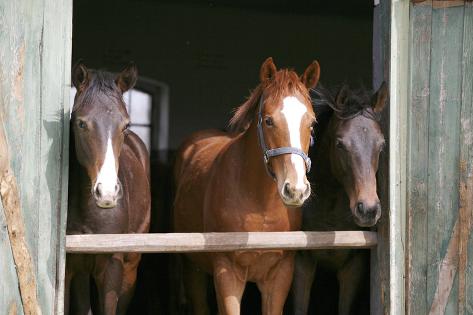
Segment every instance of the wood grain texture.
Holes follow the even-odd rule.
[[[459,212],[459,243],[458,254],[459,258],[458,275],[459,282],[458,299],[459,314],[473,314],[473,235],[472,231],[473,225],[473,37],[472,33],[473,29],[473,2],[465,2],[463,28],[462,83],[461,133],[460,140],[460,162],[459,169],[460,173],[459,196],[460,207]]]
[[[381,204],[383,213],[381,218],[377,225],[378,241],[378,246],[371,251],[370,286],[370,313],[374,315],[389,314],[390,297],[390,275],[389,271],[390,254],[389,231],[389,161],[390,149],[388,145],[380,156],[377,178],[377,189]],[[391,45],[390,41],[391,23],[391,0],[384,0],[374,9],[373,38],[373,89],[377,90],[383,81],[389,82]],[[390,127],[390,104],[387,103],[382,113],[380,124],[387,143],[391,142],[389,133]]]
[[[410,17],[410,69],[414,69],[410,73],[410,102],[408,110],[408,138],[407,189],[407,210],[408,214],[407,221],[408,228],[407,273],[406,281],[407,315],[426,314],[428,310],[426,294],[427,290],[427,212],[428,194],[427,185],[428,177],[429,145],[428,141],[429,121],[430,75],[430,56],[432,5],[432,1],[425,1],[423,5],[411,6]]]
[[[410,97],[408,191],[409,222],[408,300],[408,314],[473,314],[471,302],[473,293],[471,252],[472,248],[473,194],[473,117],[473,35],[473,18],[472,3],[467,1],[454,1],[453,5],[439,5],[439,1],[427,2],[411,7],[411,90]],[[428,121],[427,129],[423,124]],[[427,187],[423,186],[427,178]],[[426,62],[430,57],[430,65]],[[427,108],[427,114],[422,115]]]
[[[70,75],[68,69],[70,62],[70,49],[72,1],[36,0],[20,0],[16,1],[0,1],[0,24],[2,28],[0,35],[0,100],[10,158],[9,186],[4,186],[4,191],[13,191],[17,188],[17,201],[14,202],[22,215],[25,233],[26,248],[31,258],[29,265],[36,282],[29,281],[32,292],[36,295],[41,310],[28,311],[23,304],[17,302],[12,309],[12,296],[18,294],[10,288],[18,288],[18,282],[7,276],[5,281],[0,281],[0,291],[7,292],[8,299],[0,299],[0,314],[6,314],[15,308],[17,313],[51,314],[55,312],[57,264],[57,255],[61,252],[59,240],[64,237],[64,232],[58,223],[65,211],[64,196],[61,191],[67,181],[63,176],[64,160],[68,161],[62,154],[65,122],[68,118],[64,109],[68,100],[69,87],[65,83]],[[1,265],[0,274],[8,274],[10,269],[16,266],[11,259]],[[0,245],[0,252],[8,252],[10,245],[4,241]]]
[[[148,234],[101,234],[67,235],[66,240],[66,252],[71,253],[103,253],[126,252],[159,253],[206,252],[217,252],[241,250],[286,249],[320,249],[343,248],[370,248],[376,246],[377,242],[376,232],[358,231],[342,231],[338,232],[240,232],[218,233],[188,233]]]
[[[65,261],[64,251],[67,204],[68,165],[69,117],[69,104],[72,33],[72,0],[43,0],[42,8],[44,12],[41,43],[42,49],[40,78],[41,102],[41,116],[38,122],[40,135],[39,143],[40,151],[38,158],[39,169],[38,174],[39,182],[38,197],[39,212],[37,225],[39,231],[38,246],[41,250],[37,252],[38,288],[39,292],[51,292],[51,294],[40,295],[41,304],[45,312],[51,314],[62,308],[62,303],[56,310],[56,305],[62,297],[59,288],[62,284],[62,270],[57,268]]]
[[[448,246],[453,235],[453,227],[458,216],[459,150],[461,95],[461,85],[462,79],[461,70],[463,31],[463,7],[433,9],[432,14],[431,66],[430,89],[429,131],[428,206],[428,228],[427,257],[428,261],[427,278],[427,299],[430,305],[436,304],[435,314],[458,314],[455,290],[447,290],[441,286],[448,286],[449,279],[439,273],[442,269],[442,262],[449,261],[443,259],[447,254]],[[434,303],[435,292],[443,292],[438,298],[445,299],[445,302]],[[458,283],[452,275],[453,286],[457,287]]]
[[[390,284],[389,314],[405,315],[405,273],[406,197],[406,182],[407,112],[408,90],[408,69],[409,54],[408,49],[409,27],[409,1],[401,0],[392,0],[391,9],[391,39],[390,62],[390,107],[389,144],[390,148],[389,161],[389,261]]]

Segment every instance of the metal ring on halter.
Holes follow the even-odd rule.
[[[302,157],[305,163],[306,167],[306,173],[309,173],[311,166],[311,160],[305,152],[300,149],[293,147],[283,147],[271,149],[268,149],[264,140],[264,136],[262,124],[263,120],[262,114],[263,104],[263,96],[261,96],[259,104],[258,115],[257,129],[259,142],[263,152],[263,157],[267,173],[275,180],[275,175],[270,168],[269,165],[270,158],[273,157],[286,154],[296,154]],[[311,143],[313,140],[311,136]]]

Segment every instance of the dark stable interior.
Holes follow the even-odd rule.
[[[272,0],[254,1],[206,0],[75,0],[73,26],[73,63],[81,58],[88,67],[118,71],[129,61],[133,60],[138,66],[140,77],[163,82],[169,86],[169,134],[167,147],[155,145],[157,139],[151,138],[152,190],[153,195],[151,232],[171,232],[170,220],[172,201],[172,162],[175,150],[190,132],[208,128],[225,128],[234,108],[241,104],[257,84],[260,65],[270,55],[278,67],[290,67],[300,73],[316,58],[321,65],[321,81],[325,86],[332,87],[347,83],[355,87],[364,86],[370,88],[372,80],[372,1]],[[147,254],[142,257],[135,296],[127,314],[175,314],[175,303],[183,299],[173,294],[180,271],[175,268],[175,255]],[[338,286],[334,272],[318,269],[312,292],[310,314],[337,314]],[[259,294],[255,285],[249,283],[242,302],[242,314],[260,314]],[[357,300],[359,314],[369,314],[369,279],[366,280]],[[216,315],[216,306],[211,293],[209,303]],[[158,128],[157,122],[153,120],[151,129]]]

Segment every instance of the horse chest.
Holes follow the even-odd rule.
[[[96,206],[94,202],[91,199],[85,207],[70,207],[69,212],[70,216],[68,223],[67,234],[103,234],[128,233],[128,216],[127,212],[123,210],[121,206],[110,209],[102,209]]]
[[[275,266],[288,254],[282,250],[266,250],[264,251],[239,251],[232,253],[232,261],[240,267],[246,269],[246,277],[248,281],[258,281],[267,278],[268,272],[270,272],[274,266]]]
[[[241,207],[236,208],[232,207],[222,209],[220,207],[219,211],[212,212],[213,214],[212,218],[209,217],[210,221],[207,227],[211,230],[215,229],[223,231],[256,231],[260,232],[279,231],[288,231],[296,229],[297,214],[288,215],[287,210],[268,207],[268,210],[264,209],[260,209],[254,206],[241,204]]]

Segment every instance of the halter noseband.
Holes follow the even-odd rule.
[[[268,149],[265,142],[262,124],[263,120],[262,114],[263,108],[263,96],[261,96],[259,104],[257,128],[258,132],[258,137],[261,148],[263,152],[263,157],[266,170],[269,175],[275,180],[275,174],[270,168],[269,164],[270,158],[281,155],[290,154],[296,154],[302,157],[305,163],[306,167],[306,173],[309,173],[311,168],[311,160],[306,153],[300,149],[293,147],[281,147],[272,149]]]

